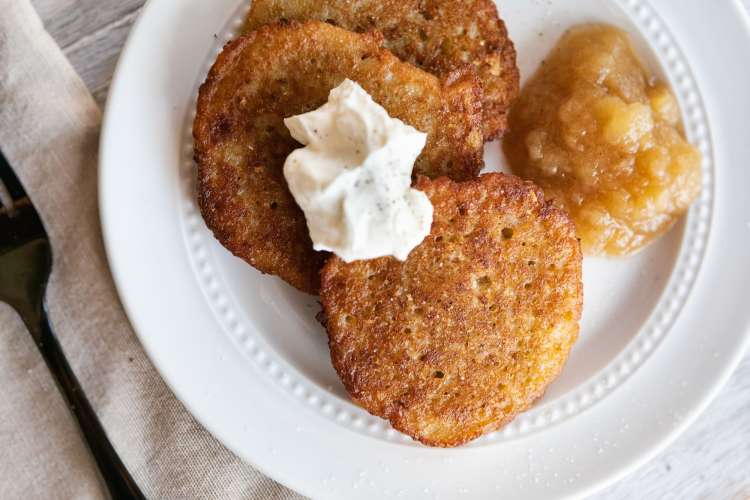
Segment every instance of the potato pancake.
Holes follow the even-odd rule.
[[[287,20],[305,21],[310,20],[325,21],[353,31],[366,32],[374,29],[383,33],[385,46],[401,59],[442,77],[468,64],[474,65],[477,69],[483,92],[483,119],[485,140],[491,140],[502,136],[507,128],[507,115],[510,105],[519,94],[519,73],[517,68],[515,48],[492,0],[253,0],[246,22],[246,30],[250,31],[273,22]]]
[[[276,275],[302,291],[316,293],[319,287],[319,272],[328,254],[313,251],[304,216],[289,192],[282,171],[285,158],[301,145],[294,141],[283,123],[284,118],[316,109],[327,101],[329,91],[348,78],[358,83],[392,116],[428,134],[427,145],[415,164],[414,173],[435,177],[446,175],[456,180],[474,179],[483,165],[483,148],[480,91],[473,69],[454,72],[445,81],[400,60],[381,46],[383,38],[377,33],[358,34],[321,22],[293,23],[270,25],[229,43],[218,57],[200,91],[194,127],[195,156],[198,166],[198,196],[203,218],[219,241],[234,254],[263,272]]]
[[[503,174],[488,174],[460,184],[443,178],[433,181],[422,177],[416,185],[431,199],[435,210],[432,232],[404,263],[389,257],[347,264],[333,256],[323,267],[321,293],[332,361],[352,400],[373,414],[388,419],[395,428],[426,444],[445,447],[460,445],[501,427],[534,403],[560,372],[577,337],[583,297],[581,248],[568,214],[545,201],[541,190],[531,183]]]

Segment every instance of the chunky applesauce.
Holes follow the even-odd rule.
[[[699,193],[701,184],[701,154],[684,139],[677,101],[668,88],[646,73],[635,54],[625,33],[614,27],[603,25],[588,25],[569,30],[526,86],[510,114],[510,131],[504,142],[505,152],[515,173],[540,185],[548,196],[563,204],[573,217],[585,254],[623,255],[635,252],[666,231],[689,207]]]

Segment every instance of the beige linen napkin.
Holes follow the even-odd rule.
[[[123,312],[112,283],[102,246],[97,209],[97,144],[101,114],[86,88],[42,25],[29,0],[0,0],[0,147],[23,182],[46,225],[54,250],[54,269],[46,297],[51,319],[69,359],[119,454],[149,499],[223,498],[291,499],[299,497],[240,461],[207,433],[172,395],[146,357]],[[0,499],[103,498],[103,491],[93,463],[61,398],[21,321],[9,307],[0,304]]]

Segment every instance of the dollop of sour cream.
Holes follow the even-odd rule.
[[[414,162],[425,146],[427,135],[393,117],[355,82],[348,79],[330,92],[328,102],[316,110],[288,118],[284,122],[293,138],[306,146],[289,154],[284,166],[284,175],[294,198],[303,211],[315,250],[332,252],[347,262],[391,256],[403,261],[416,246],[429,234],[433,216],[433,207],[426,194],[411,188],[411,176]]]

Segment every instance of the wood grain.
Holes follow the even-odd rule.
[[[98,103],[103,106],[118,56],[131,27],[141,10],[145,0],[31,0],[42,18],[47,29],[60,46],[91,91]]]
[[[638,498],[661,499],[707,499],[750,500],[750,357],[745,359],[727,386],[694,425],[673,444],[656,458],[626,479],[595,496],[599,499],[625,499]],[[63,49],[100,104],[104,102],[118,55],[130,29],[146,0],[32,0],[43,19],[48,30]]]

